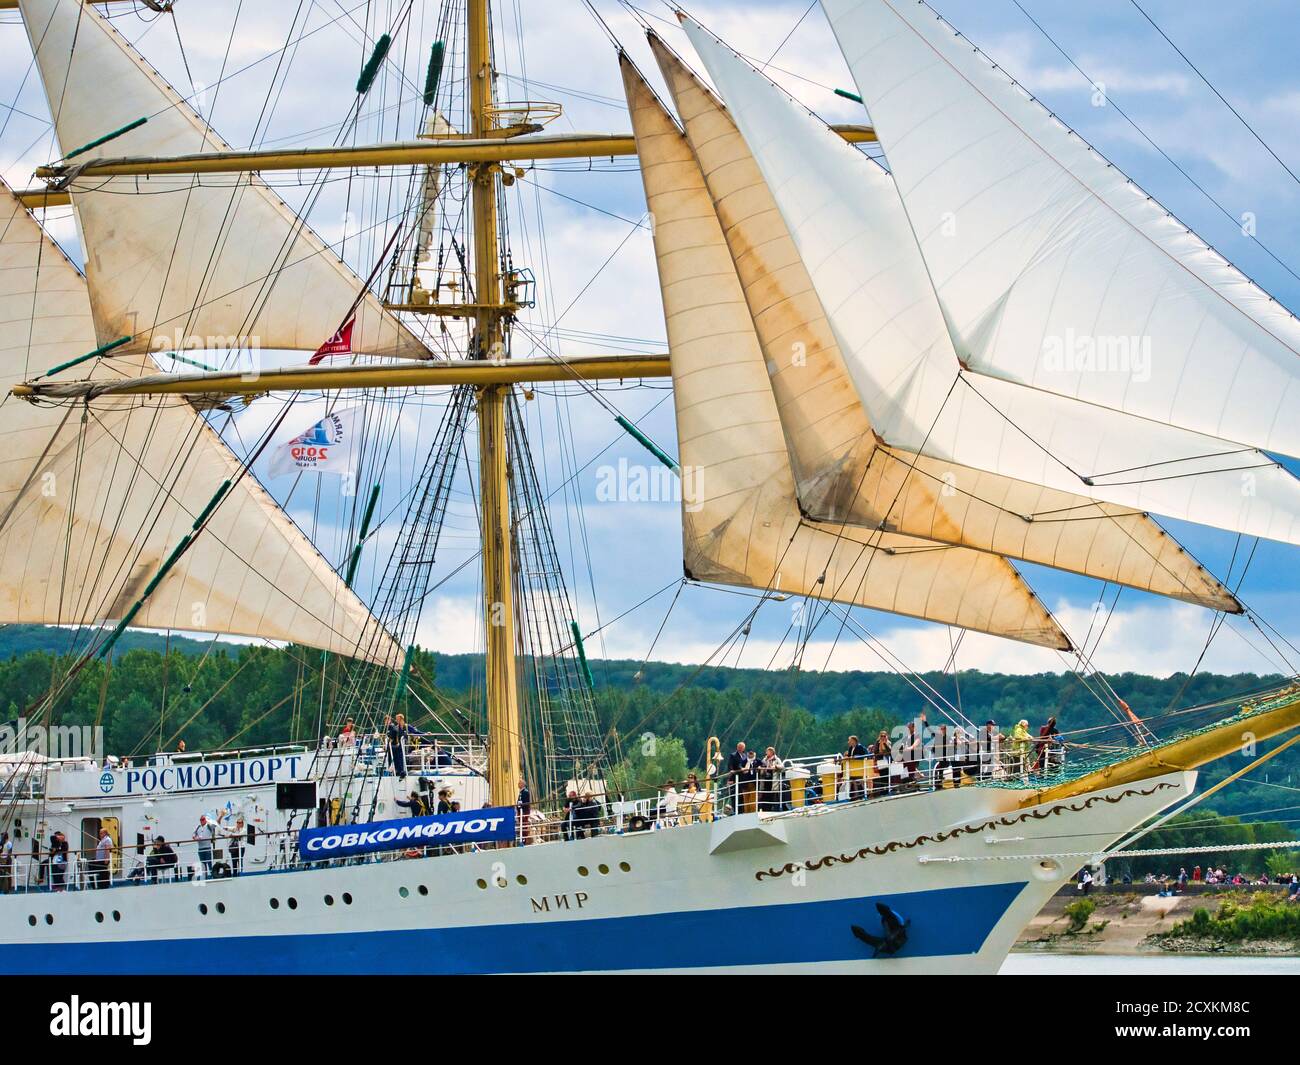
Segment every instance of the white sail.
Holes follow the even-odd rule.
[[[92,406],[37,406],[11,397],[9,388],[96,347],[85,280],[8,188],[0,182],[0,437],[0,623],[93,624],[121,619],[223,484],[237,475],[239,463],[185,399],[164,396],[145,405],[120,397],[96,401]],[[298,643],[388,664],[400,663],[401,653],[383,628],[250,474],[233,486],[190,549],[144,604],[133,623],[145,627],[225,633]],[[156,369],[148,354],[93,363],[92,377],[133,376]]]
[[[683,552],[687,573],[697,579],[837,601],[932,620],[1065,650],[1070,643],[1012,565],[996,555],[893,534],[808,522],[800,514],[776,405],[741,287],[701,174],[684,136],[625,57],[620,57],[648,204],[656,221],[654,236],[671,355],[683,482]]]
[[[913,0],[825,0],[824,6],[878,134],[963,362],[975,370],[1218,437],[1291,455],[1300,454],[1300,322],[1134,184],[926,6]]]
[[[887,447],[879,443],[853,386],[817,294],[757,164],[720,101],[651,30],[649,40],[718,214],[764,355],[785,436],[801,509],[808,517],[888,530],[993,552],[1233,612],[1242,610],[1234,597],[1149,517],[1128,509]]]
[[[1132,508],[1253,535],[1300,544],[1300,485],[1277,463],[1254,449],[1015,383],[966,372],[959,363],[943,316],[890,175],[840,138],[709,33],[687,18],[685,27],[763,173],[817,291],[856,388],[877,433],[891,445],[996,474]]]
[[[194,176],[157,176],[144,183],[127,176],[71,185],[71,195],[85,251],[86,269],[98,337],[102,344],[126,335],[134,338],[126,351],[164,351],[185,348],[315,350],[335,333],[362,291],[363,283],[300,217],[254,175],[236,185],[204,185]],[[21,10],[45,88],[60,147],[65,153],[145,117],[147,122],[96,149],[96,154],[164,156],[229,149],[190,105],[132,50],[99,10],[72,0],[23,0]],[[356,353],[428,358],[428,349],[368,291],[357,306],[351,346]]]

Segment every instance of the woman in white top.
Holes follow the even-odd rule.
[[[676,791],[674,782],[670,779],[664,786],[660,802],[660,821],[663,826],[668,827],[677,824],[678,814],[678,807],[682,796]]]

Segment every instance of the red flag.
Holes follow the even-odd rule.
[[[318,348],[309,361],[309,365],[315,365],[324,359],[332,356],[351,353],[351,340],[355,317],[352,317],[328,340]]]

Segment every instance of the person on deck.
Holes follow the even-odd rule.
[[[905,766],[906,774],[904,782],[910,786],[919,782],[918,768],[924,752],[923,743],[924,718],[919,729],[916,722],[908,722],[906,729],[906,735],[902,744],[902,760]]]
[[[51,838],[50,851],[50,882],[52,891],[64,891],[69,865],[69,845],[65,835],[62,831],[56,831]]]
[[[1034,771],[1038,772],[1055,768],[1057,753],[1061,747],[1060,735],[1055,716],[1050,716],[1045,724],[1041,726],[1036,742],[1037,749],[1034,766]]]
[[[13,879],[14,862],[13,857],[13,845],[8,832],[0,832],[0,894],[7,894],[12,892],[14,884]]]
[[[876,740],[871,747],[869,753],[873,763],[868,792],[871,798],[886,791],[889,785],[889,778],[892,747],[886,730],[880,729]]]
[[[409,800],[395,799],[395,804],[404,808],[409,809],[411,817],[420,817],[428,814],[428,806],[426,801],[415,788],[409,792]]]
[[[227,840],[227,850],[231,875],[237,877],[242,874],[243,849],[245,844],[247,832],[247,827],[243,814],[238,814],[235,818],[234,822],[224,830]],[[218,824],[225,817],[225,810],[218,817]]]
[[[583,838],[593,838],[600,833],[600,823],[604,812],[602,804],[593,792],[580,802],[577,811],[577,834]]]
[[[681,795],[677,792],[674,781],[669,779],[661,789],[662,793],[659,800],[659,820],[662,827],[674,827],[678,822],[679,805],[681,800]]]
[[[216,826],[204,813],[200,818],[191,839],[197,841],[198,858],[203,869],[205,879],[211,879],[216,833]]]
[[[1014,726],[1011,738],[1011,743],[1013,759],[1013,771],[1022,774],[1027,773],[1029,766],[1029,753],[1033,742],[1029,732],[1029,724],[1027,719],[1022,719]]]
[[[734,805],[734,812],[739,813],[752,811],[754,803],[755,771],[755,755],[747,750],[746,744],[742,741],[737,743],[736,748],[728,758],[728,771],[731,781],[730,789]]]
[[[385,726],[389,760],[395,776],[403,779],[407,774],[407,756],[410,742],[414,739],[425,736],[425,732],[407,724],[404,714],[399,713],[393,718],[385,717]]]
[[[568,790],[566,800],[562,811],[563,825],[562,833],[565,840],[570,841],[576,837],[576,825],[578,818],[579,799],[576,790]]]
[[[174,879],[179,863],[178,857],[175,851],[162,835],[154,837],[153,846],[146,858],[146,868],[148,880],[151,884],[167,877]]]
[[[520,778],[518,782],[519,791],[518,791],[516,807],[518,818],[518,826],[517,830],[520,841],[524,844],[529,843],[531,812],[531,793],[527,786],[525,779]]]
[[[849,799],[859,799],[864,796],[865,786],[867,750],[856,735],[850,735],[847,740],[846,749],[838,758],[849,781]]]
[[[101,826],[99,839],[96,845],[92,879],[94,887],[98,889],[108,888],[110,881],[110,867],[113,844],[111,834],[107,826]]]

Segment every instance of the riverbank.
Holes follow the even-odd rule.
[[[1112,955],[1225,954],[1259,957],[1296,956],[1297,943],[1287,940],[1249,940],[1223,945],[1198,936],[1167,936],[1181,922],[1190,918],[1198,907],[1214,913],[1229,893],[1205,892],[1183,896],[1163,897],[1136,884],[1130,888],[1110,888],[1083,895],[1073,885],[1054,896],[1026,928],[1014,948],[1016,952],[1082,955]]]

